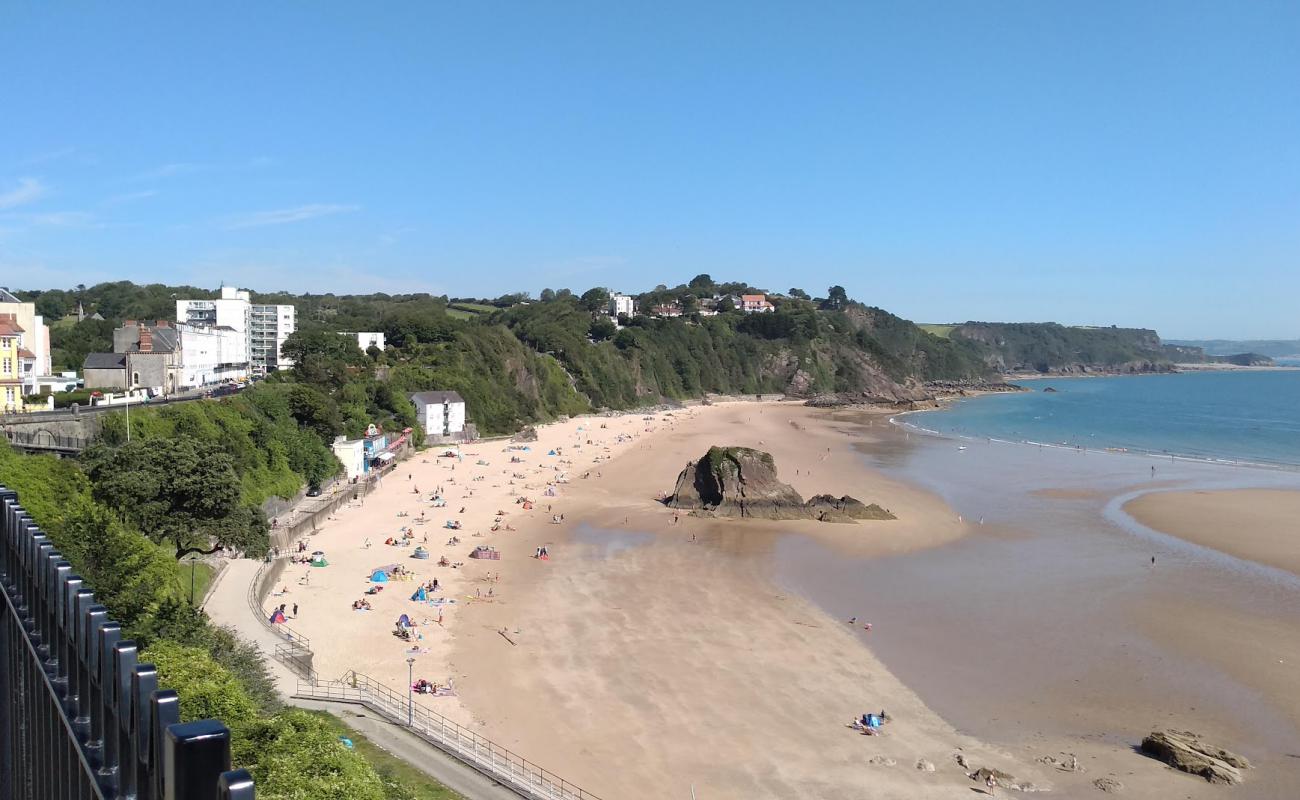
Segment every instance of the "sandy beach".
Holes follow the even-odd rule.
[[[1300,575],[1300,492],[1264,489],[1238,489],[1240,490],[1155,492],[1147,493],[1126,503],[1123,510],[1148,527],[1228,554]]]
[[[870,599],[818,603],[784,586],[779,571],[792,536],[823,550],[829,580],[836,564],[887,564],[991,541],[1013,547],[1025,534],[956,514],[940,496],[867,466],[869,458],[906,460],[912,444],[879,413],[816,410],[785,403],[730,402],[663,413],[581,418],[541,427],[535,443],[477,442],[448,457],[437,447],[400,464],[374,493],[337,513],[305,547],[325,552],[329,567],[292,566],[272,602],[300,606],[291,624],[311,638],[317,672],[328,679],[356,669],[402,691],[411,655],[413,676],[453,689],[417,701],[464,724],[602,798],[758,798],[815,797],[948,798],[976,789],[961,765],[995,767],[1058,797],[1097,797],[1094,780],[1113,777],[1137,796],[1209,797],[1214,788],[1131,753],[1131,734],[1157,715],[1156,706],[1134,702],[1133,719],[1104,703],[1085,712],[1090,725],[1124,727],[1124,736],[1071,737],[1033,730],[994,745],[946,722],[873,653],[874,643],[925,635],[928,624],[896,630]],[[680,518],[659,501],[684,465],[714,444],[753,446],[773,453],[782,479],[804,494],[845,494],[889,508],[899,519],[847,524]],[[1084,711],[1070,698],[1023,697],[1003,686],[1014,706],[1062,719],[1078,719]],[[847,728],[850,719],[882,709],[892,717],[881,737],[865,737]],[[971,677],[997,682],[1002,656],[981,641]],[[412,580],[390,580],[378,594],[365,595],[373,569],[401,564]],[[417,586],[437,578],[436,605],[410,600]],[[391,635],[401,613],[417,623],[409,643]],[[1103,496],[1072,489],[1046,493],[1053,503]],[[1087,771],[1063,772],[1049,761],[1076,755]],[[479,544],[500,551],[500,561],[467,558]],[[959,643],[967,633],[935,625],[929,634]],[[405,527],[414,537],[405,548],[383,544]],[[414,545],[428,547],[430,560],[411,558]],[[365,596],[374,610],[353,611],[353,602]],[[933,589],[961,593],[960,585],[933,584]],[[1017,707],[990,713],[1015,719]]]

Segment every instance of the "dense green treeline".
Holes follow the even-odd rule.
[[[159,480],[158,472],[141,468],[116,470],[115,481],[104,494],[93,463],[109,450],[90,457],[87,470],[78,461],[19,454],[0,442],[0,484],[18,492],[21,503],[108,610],[110,617],[124,626],[124,635],[142,647],[142,661],[156,665],[162,686],[179,690],[182,721],[213,717],[231,728],[233,762],[254,774],[259,798],[282,800],[403,800],[454,796],[426,780],[396,774],[389,760],[382,760],[384,775],[360,752],[345,747],[339,740],[342,725],[321,715],[282,707],[259,649],[227,630],[212,626],[203,613],[186,603],[186,584],[179,580],[171,547],[153,541],[151,529],[137,527],[133,518],[141,513],[123,493]],[[134,439],[116,450],[158,460],[170,472],[183,476],[189,466],[175,464],[162,439]],[[192,498],[180,512],[188,523],[202,515],[203,503]],[[194,442],[182,435],[169,443],[172,447]],[[156,525],[161,518],[144,513],[143,522]]]
[[[1156,332],[1151,330],[1110,327],[1069,327],[1054,323],[998,323],[968,322],[953,328],[949,335],[952,340],[973,343],[984,356],[987,363],[1000,371],[1032,371],[1045,372],[1065,368],[1090,368],[1113,369],[1135,364],[1153,364],[1170,363]]]

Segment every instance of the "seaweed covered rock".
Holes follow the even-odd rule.
[[[896,519],[891,513],[875,504],[867,505],[849,496],[817,495],[806,503],[792,487],[778,480],[774,458],[768,453],[751,448],[714,446],[698,461],[688,463],[679,475],[673,494],[665,501],[668,506],[697,514],[721,517],[748,517],[770,519],[813,519],[830,522],[850,522],[863,519],[880,520]]]
[[[792,487],[779,481],[773,458],[766,452],[744,447],[715,447],[710,448],[703,458],[690,464],[680,473],[675,490],[668,502],[669,507],[693,511],[706,511],[717,516],[758,517],[772,519],[795,519],[809,516],[801,497]]]
[[[838,498],[828,494],[815,495],[805,505],[817,520],[832,522],[845,522],[862,519],[879,520],[891,520],[897,518],[891,513],[875,503],[868,505],[848,495]]]
[[[1252,767],[1247,759],[1204,742],[1198,734],[1185,731],[1166,730],[1153,732],[1142,740],[1141,752],[1165,763],[1176,769],[1203,777],[1211,783],[1232,784],[1242,782],[1242,770]]]

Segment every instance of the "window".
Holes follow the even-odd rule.
[[[9,357],[5,357],[3,360],[3,374],[8,375],[13,374],[13,360]]]

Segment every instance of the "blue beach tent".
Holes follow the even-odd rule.
[[[370,580],[375,583],[382,583],[388,581],[388,576],[383,570],[377,570],[372,573]]]

